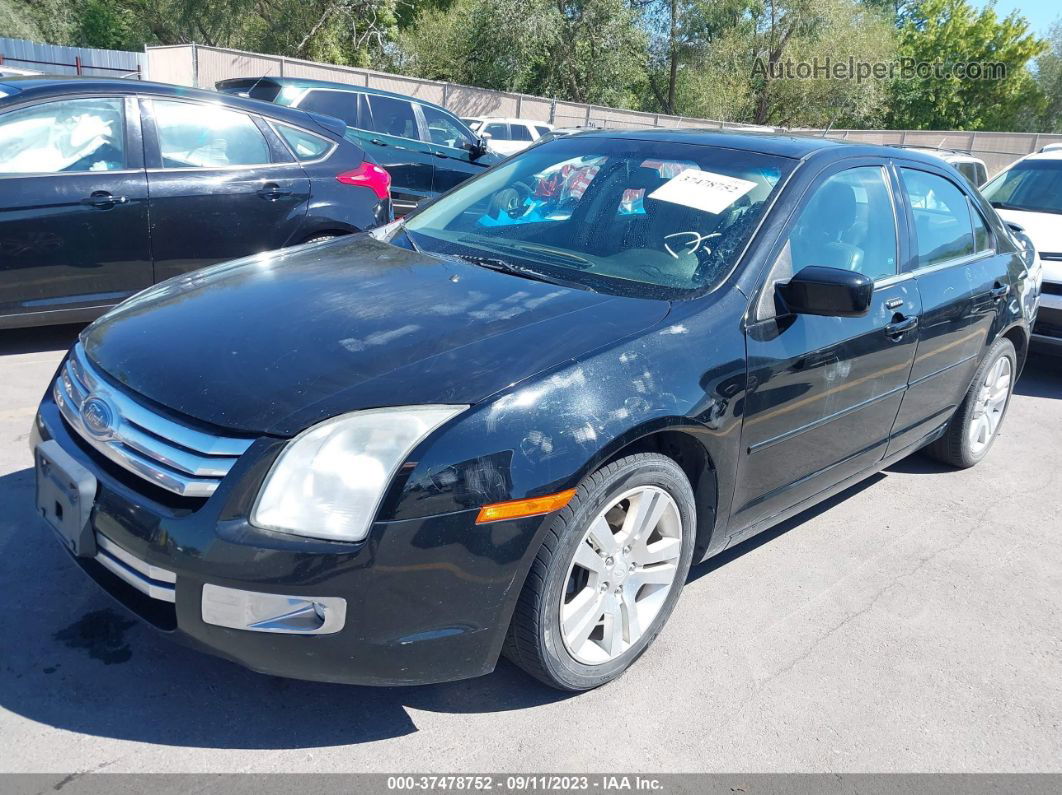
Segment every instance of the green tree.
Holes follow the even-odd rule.
[[[394,66],[416,76],[501,90],[531,93],[575,101],[626,106],[637,103],[639,83],[644,82],[645,36],[624,0],[457,0],[449,9],[429,8],[399,38],[399,53]]]
[[[899,14],[900,55],[918,63],[931,64],[928,73],[897,79],[892,86],[891,108],[887,122],[891,127],[907,129],[1006,130],[1020,126],[1029,104],[1036,96],[1036,88],[1028,66],[1031,60],[1045,50],[1046,44],[1030,33],[1027,21],[1015,12],[1002,19],[997,16],[991,3],[978,12],[965,0],[917,0],[904,7]],[[1001,65],[1002,73],[993,78],[973,79],[960,77],[955,71],[971,63]]]
[[[1040,105],[1035,111],[1033,123],[1029,126],[1040,132],[1062,132],[1062,18],[1052,26],[1048,36],[1049,49],[1036,60],[1035,81],[1042,99]]]

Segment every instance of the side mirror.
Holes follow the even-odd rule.
[[[1004,221],[1005,226],[1022,254],[1026,267],[1031,268],[1034,261],[1036,250],[1034,245],[1031,239],[1028,235],[1023,225],[1012,221]]]
[[[492,136],[484,133],[479,136],[473,144],[467,145],[472,159],[480,157],[489,151],[487,141]]]
[[[866,315],[871,305],[874,288],[874,282],[862,273],[834,268],[818,266],[807,266],[800,271],[787,283],[777,285],[777,290],[791,313],[826,316],[855,317]]]

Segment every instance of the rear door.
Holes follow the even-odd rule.
[[[485,158],[486,162],[482,162],[472,159],[472,152],[477,142],[471,133],[456,117],[431,106],[417,105],[423,123],[424,135],[430,145],[435,161],[433,185],[433,192],[438,193],[444,192],[482,171],[494,162],[494,158]]]
[[[0,114],[0,316],[108,306],[151,284],[147,192],[139,119],[134,100],[116,96],[80,96],[20,105]]]
[[[897,163],[902,186],[901,195],[909,221],[913,256],[906,268],[916,281],[923,307],[916,354],[907,391],[898,416],[890,453],[914,444],[946,421],[966,393],[997,315],[1009,295],[1011,253],[998,253],[994,236],[971,193],[946,172],[923,163]]]
[[[217,104],[158,97],[140,100],[145,132],[150,198],[151,240],[156,280],[219,262],[300,242],[296,237],[307,211],[310,190],[307,175],[268,125],[256,116]]]
[[[432,195],[436,160],[430,145],[422,139],[417,111],[413,102],[389,96],[361,93],[359,97],[358,126],[363,132],[357,134],[356,141],[366,152],[369,157],[388,171],[392,179],[391,193],[395,214],[401,216],[413,209],[419,201]]]

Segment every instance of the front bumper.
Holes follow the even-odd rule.
[[[73,558],[108,593],[139,616],[179,642],[267,674],[308,680],[373,685],[423,684],[467,678],[491,672],[496,663],[512,612],[545,523],[542,517],[475,526],[476,510],[376,524],[364,543],[348,544],[302,539],[254,528],[232,506],[246,501],[247,483],[257,483],[273,457],[261,448],[277,444],[266,440],[255,443],[208,500],[167,502],[163,496],[138,487],[72,435],[49,394],[42,403],[34,425],[31,444],[52,439],[99,480],[89,525],[114,557],[128,556],[126,569],[172,573],[172,577],[146,577],[164,587],[153,595],[124,572],[93,558]],[[207,584],[251,592],[345,599],[346,615],[341,630],[327,634],[280,634],[216,626],[203,620],[203,589]]]
[[[1049,285],[1045,282],[1045,288],[1041,295],[1040,304],[1032,334],[1031,342],[1037,349],[1058,352],[1062,352],[1062,285],[1058,284]]]

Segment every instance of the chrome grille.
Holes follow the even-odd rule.
[[[253,439],[217,436],[166,418],[128,397],[105,382],[89,362],[80,341],[75,346],[54,385],[53,395],[63,417],[86,442],[108,459],[159,487],[176,494],[188,497],[208,497],[215,491],[221,480],[252,443]]]

